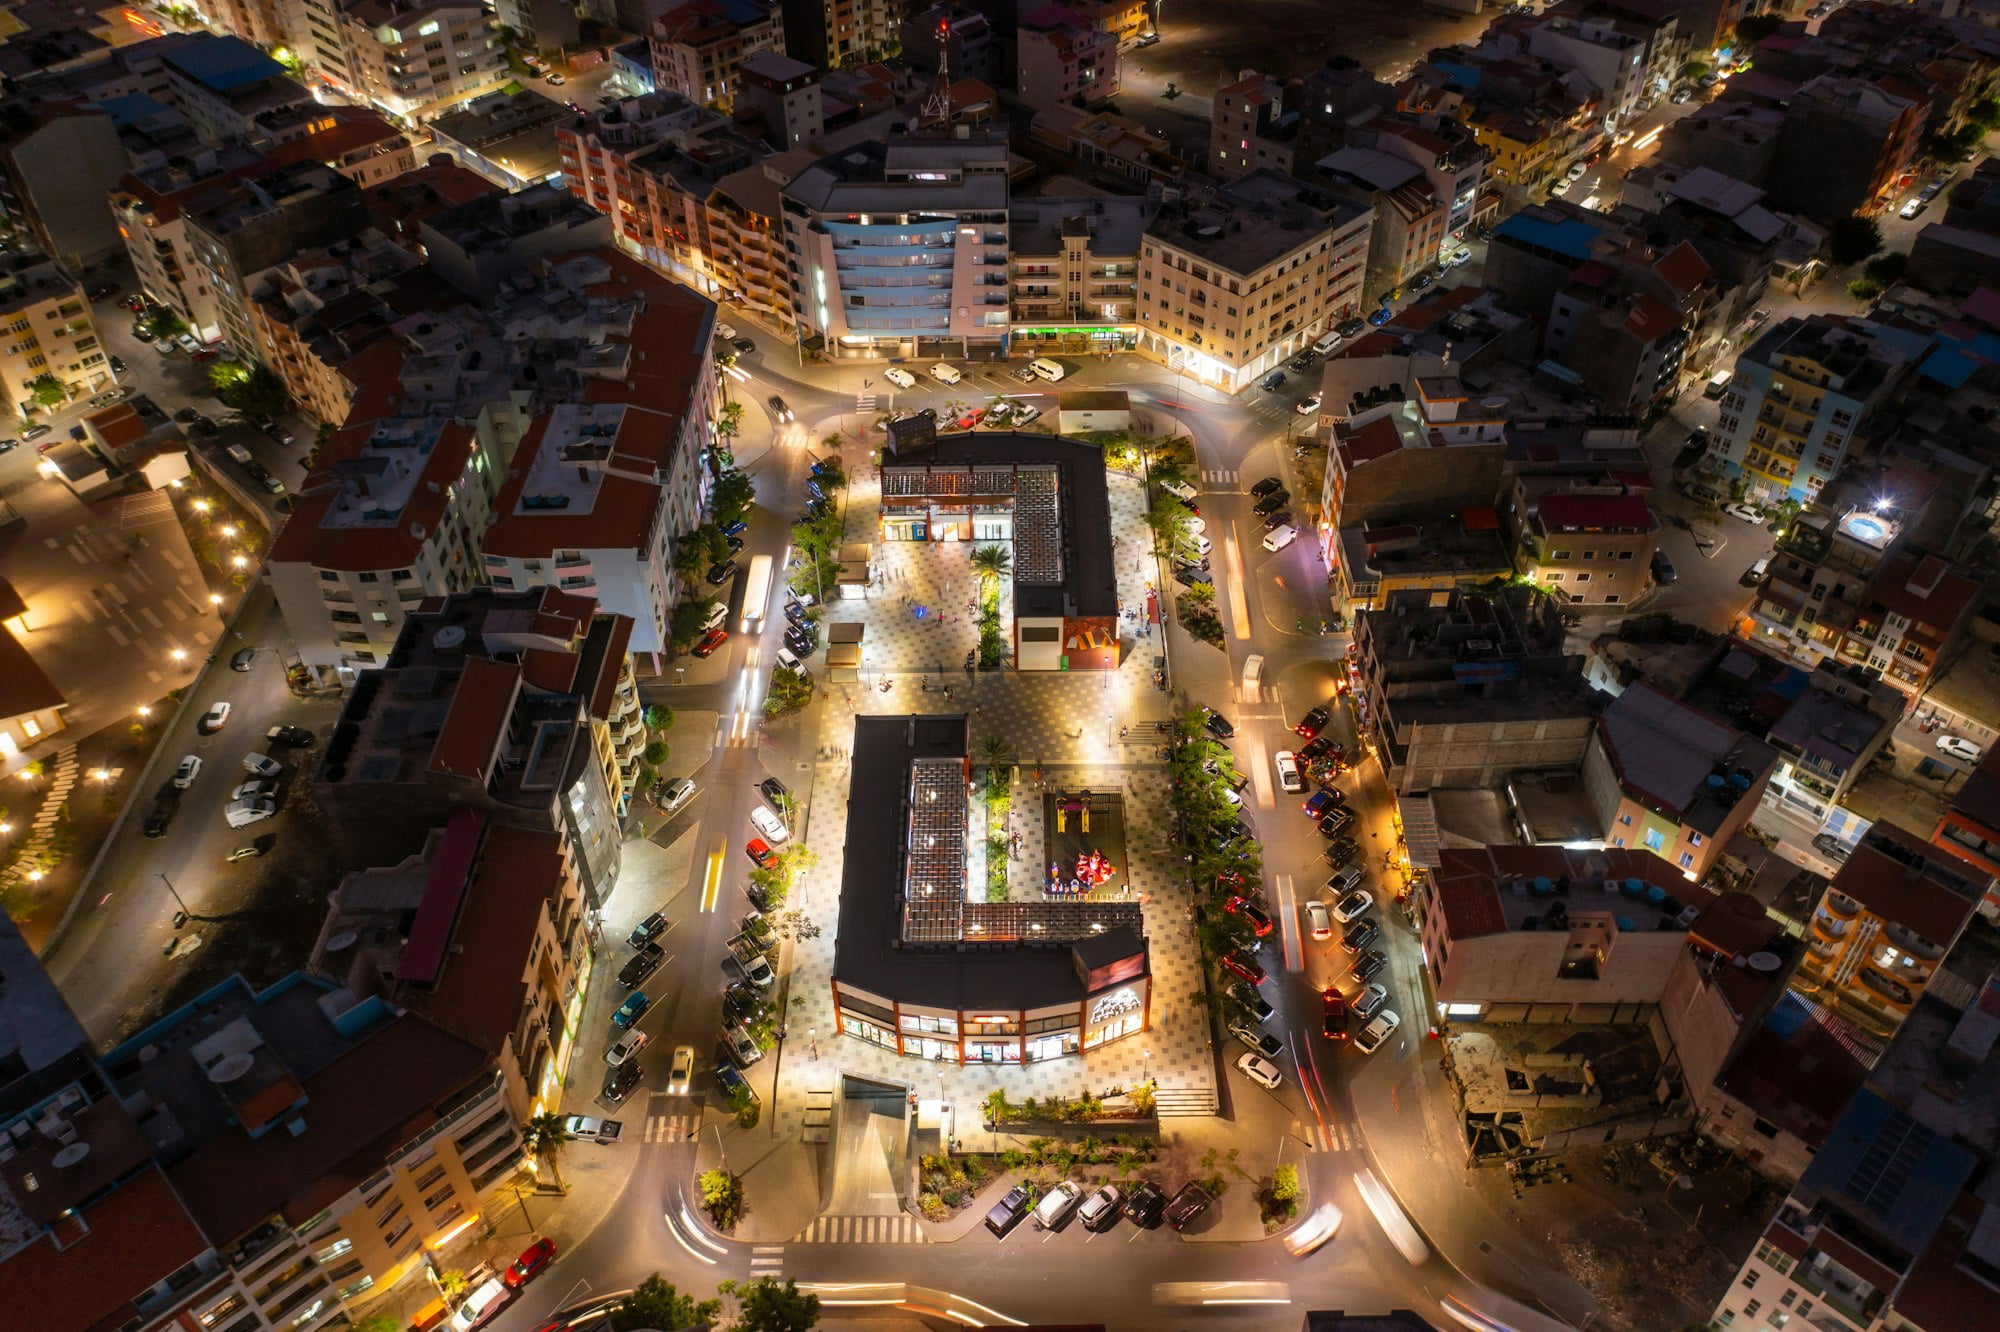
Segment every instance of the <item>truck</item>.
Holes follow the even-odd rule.
[[[572,1140],[585,1140],[608,1144],[617,1141],[622,1131],[622,1122],[614,1120],[575,1115],[565,1117],[564,1124],[565,1136]]]
[[[769,938],[767,924],[762,934],[754,934],[748,929],[730,938],[726,943],[731,959],[749,981],[761,988],[767,988],[775,983],[775,973],[763,949],[764,941]],[[762,922],[762,917],[748,917],[746,921],[753,919]]]

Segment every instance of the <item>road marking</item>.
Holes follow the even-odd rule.
[[[724,844],[719,843],[710,853],[704,875],[704,883],[700,911],[704,913],[711,913],[715,910],[722,872],[722,863],[725,852]]]
[[[690,1113],[668,1115],[648,1115],[642,1134],[642,1141],[646,1143],[692,1141],[699,1129],[699,1115]]]
[[[916,1217],[900,1213],[893,1215],[847,1216],[819,1215],[805,1231],[794,1237],[793,1243],[887,1244],[924,1244],[933,1242],[923,1230]]]

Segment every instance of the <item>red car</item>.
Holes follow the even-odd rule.
[[[1254,986],[1260,985],[1267,979],[1267,975],[1261,966],[1253,959],[1243,957],[1237,952],[1233,951],[1224,955],[1220,962],[1223,968],[1244,981]]]
[[[728,635],[725,629],[718,627],[708,631],[692,650],[694,657],[705,658],[709,656],[726,641]]]
[[[201,349],[192,354],[191,358],[194,363],[201,364],[216,360],[218,353],[210,349]]]
[[[115,283],[107,283],[91,288],[88,294],[89,299],[94,302],[102,301],[117,293],[120,287]]]
[[[552,1260],[556,1252],[556,1246],[552,1240],[546,1237],[539,1240],[523,1252],[502,1276],[503,1284],[510,1289],[518,1289],[526,1284],[542,1271]]]
[[[775,863],[776,857],[767,843],[762,838],[753,838],[746,844],[745,851],[760,868],[766,868]]]
[[[985,408],[973,408],[955,422],[956,429],[969,430],[976,426],[983,418],[985,414]]]
[[[1255,937],[1262,938],[1273,932],[1274,923],[1268,913],[1255,903],[1242,896],[1231,896],[1226,903],[1226,910],[1247,920],[1251,924]]]
[[[1344,1041],[1348,1038],[1348,1023],[1349,1005],[1345,997],[1337,989],[1329,988],[1323,992],[1323,1033],[1329,1040]]]

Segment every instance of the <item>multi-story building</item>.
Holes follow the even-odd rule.
[[[1196,200],[1158,213],[1142,244],[1139,277],[1140,352],[1202,381],[1234,393],[1280,365],[1335,324],[1360,312],[1373,213],[1339,201],[1276,171],[1257,170],[1215,188]]]
[[[446,155],[510,192],[536,186],[558,174],[560,160],[557,126],[569,122],[573,114],[565,105],[526,89],[512,93],[502,91],[484,95],[459,108],[436,116],[430,125],[436,155]]]
[[[1918,157],[1926,118],[1924,103],[1893,94],[1869,79],[1829,73],[1804,84],[1788,97],[1769,182],[1773,204],[1787,211],[1802,213],[1826,224],[1875,205],[1892,187],[1899,174]]]
[[[1924,343],[1872,322],[1810,317],[1779,320],[1736,358],[1734,374],[1724,395],[1711,449],[1754,499],[1810,501],[1842,466],[1869,415],[1890,396]]]
[[[901,26],[901,56],[914,70],[928,72],[937,70],[942,57],[951,76],[956,79],[971,78],[991,83],[996,43],[988,16],[959,3],[939,3],[904,17]]]
[[[1765,799],[1808,823],[1817,835],[1889,739],[1905,708],[1904,695],[1877,672],[1857,665],[1826,661],[1814,668],[1805,690],[1793,694],[1765,736],[1779,756]]]
[[[630,651],[658,654],[669,646],[668,620],[680,596],[677,580],[693,586],[698,571],[674,567],[673,542],[699,523],[706,501],[707,458],[717,408],[713,354],[714,304],[695,293],[647,274],[644,312],[636,322],[633,339],[647,350],[647,374],[627,385],[590,382],[583,402],[560,404],[534,421],[514,452],[481,543],[486,576],[497,588],[525,588],[548,582],[631,620]]]
[[[1546,348],[1547,356],[1577,375],[1583,386],[1607,412],[1642,412],[1669,398],[1680,388],[1685,354],[1690,344],[1689,320],[1672,301],[1632,281],[1604,262],[1581,264],[1551,303]],[[1682,246],[1698,287],[1709,279],[1706,266],[1690,247]]]
[[[1096,29],[1061,3],[1051,3],[1023,17],[1015,37],[1016,87],[1022,105],[1034,108],[1060,103],[1089,107],[1101,106],[1120,92],[1118,42],[1117,35]]]
[[[496,0],[494,7],[499,24],[513,31],[517,43],[523,48],[541,53],[554,54],[576,47],[580,39],[577,6],[567,0]]]
[[[424,122],[480,95],[502,88],[509,78],[493,12],[482,5],[455,0],[355,0],[340,9],[341,57],[336,65],[323,59],[320,72],[390,115],[409,122]]]
[[[1302,117],[1297,105],[1287,105],[1288,98],[1304,95],[1301,87],[1273,75],[1254,72],[1217,92],[1213,96],[1208,171],[1218,179],[1228,180],[1254,169],[1267,167],[1290,175],[1296,172],[1295,153]]]
[[[1958,789],[1930,836],[1932,844],[1955,854],[1980,873],[1988,876],[1987,889],[1978,910],[1990,920],[2000,917],[2000,747],[1989,747],[1983,760]]]
[[[267,117],[261,126],[266,134],[275,133],[271,122],[281,118],[286,121],[284,141],[270,145],[263,157],[272,168],[281,168],[303,160],[318,161],[348,176],[365,190],[417,169],[417,155],[410,136],[372,109],[356,107],[324,107],[308,100],[306,113]]]
[[[1004,346],[1009,328],[1008,260],[1009,154],[1005,129],[961,126],[961,132],[910,131],[820,160],[796,176],[783,190],[784,236],[791,261],[801,339],[831,355],[994,355]]]
[[[1015,200],[1009,205],[1010,271],[1012,302],[1012,350],[1055,354],[1077,354],[1130,350],[1138,338],[1136,295],[1140,244],[1155,205],[1140,196],[1084,199],[1034,198]]]
[[[371,286],[417,267],[418,258],[372,230],[332,248],[305,252],[259,276],[248,307],[255,340],[246,348],[281,380],[293,405],[316,420],[335,426],[346,421],[356,386],[340,369],[349,359],[390,333],[396,316]]]
[[[99,339],[83,287],[62,265],[38,253],[15,251],[0,258],[0,397],[4,397],[4,409],[20,420],[83,397],[112,382],[106,354]],[[37,388],[50,382],[62,391],[63,399],[53,404],[38,401]]]
[[[1756,810],[1778,759],[1774,747],[1642,682],[1629,687],[1606,707],[1583,757],[1582,782],[1609,847],[1641,848],[1662,858],[1690,882],[1703,882],[1718,856]]]
[[[1581,761],[1604,699],[1583,681],[1581,656],[1566,653],[1559,604],[1533,588],[1515,586],[1492,592],[1410,590],[1388,593],[1380,607],[1355,615],[1355,694],[1392,790],[1409,794],[1441,787],[1493,786],[1518,770],[1572,767]]]
[[[798,59],[826,69],[872,59],[883,45],[886,34],[867,31],[870,12],[885,9],[884,0],[783,0],[773,7],[780,13],[784,38],[778,48]],[[908,58],[915,54],[906,45],[903,54]],[[934,64],[934,51],[928,61]]]
[[[41,250],[76,269],[95,264],[119,252],[120,234],[102,202],[131,165],[113,117],[102,107],[76,99],[44,100],[29,103],[0,130],[0,210],[14,226],[28,232]]]
[[[775,51],[757,51],[745,57],[739,67],[738,109],[761,112],[765,126],[765,140],[781,149],[796,148],[817,142],[824,132],[824,101],[818,68]]]
[[[758,51],[785,51],[785,33],[779,9],[753,0],[689,0],[662,15],[649,33],[656,91],[675,91],[697,103],[723,111],[732,109],[738,90],[738,70],[744,58]],[[798,54],[824,69],[832,62],[805,51]]]
[[[1116,193],[1177,186],[1187,168],[1166,136],[1134,120],[1106,110],[1089,110],[1061,104],[1046,106],[1033,114],[1030,132],[1035,142],[1065,156],[1077,173],[1113,186]]]
[[[237,182],[233,187],[205,196],[198,206],[184,209],[191,258],[214,297],[217,322],[231,345],[245,350],[258,345],[249,309],[256,280],[266,269],[286,261],[302,249],[328,245],[357,235],[368,226],[364,194],[351,178],[316,161],[302,161],[292,166]]]
[[[637,785],[645,735],[627,649],[632,623],[625,617],[600,613],[593,600],[544,585],[517,592],[486,588],[425,601],[413,610],[386,666],[348,696],[341,723],[344,740],[328,747],[314,776],[314,796],[343,852],[358,861],[387,864],[419,852],[433,830],[461,811],[509,827],[560,836],[562,854],[588,908],[599,912],[616,879],[622,853],[619,824]],[[530,1097],[545,1097],[549,1085],[538,1070],[517,1080]]]
[[[1631,604],[1649,584],[1651,560],[1660,529],[1646,496],[1619,485],[1578,484],[1575,478],[1523,474],[1516,476],[1511,499],[1516,564],[1522,575],[1547,585],[1554,594],[1573,603],[1600,606]]]
[[[315,106],[307,88],[290,78],[284,66],[265,53],[270,47],[255,45],[238,37],[202,33],[174,45],[163,58],[173,102],[205,143],[258,134],[265,117]]]
[[[1422,170],[1402,156],[1369,148],[1345,147],[1321,160],[1317,170],[1331,193],[1373,210],[1366,291],[1375,294],[1392,291],[1436,265],[1448,233],[1449,209],[1431,190]]]
[[[1911,698],[1920,697],[1934,674],[1952,657],[1966,633],[1980,597],[1980,579],[1970,568],[1906,545],[1890,551],[1856,599],[1853,611],[1845,620],[1822,618],[1818,628],[1840,634],[1833,658],[1873,669]]]
[[[1588,19],[1576,20],[1563,16],[1550,18],[1528,30],[1527,52],[1582,74],[1601,94],[1598,109],[1607,126],[1614,127],[1630,119],[1650,83],[1646,42],[1609,24]]]
[[[704,291],[713,290],[701,266],[700,227],[685,224],[695,202],[657,199],[662,188],[675,197],[682,194],[678,178],[661,159],[672,159],[721,123],[716,115],[681,94],[669,91],[621,99],[608,107],[576,117],[556,126],[557,146],[566,188],[576,197],[613,220],[614,237],[622,249],[645,259]]]

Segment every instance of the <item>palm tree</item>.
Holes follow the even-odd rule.
[[[986,545],[976,549],[970,558],[970,565],[984,587],[989,587],[1011,572],[1011,553],[1007,547],[996,545]]]
[[[996,768],[1005,765],[1010,761],[1013,752],[1011,743],[1004,738],[996,735],[987,737],[979,743],[977,752],[980,760],[988,766]]]
[[[540,1163],[547,1163],[553,1181],[558,1189],[566,1192],[559,1173],[559,1159],[568,1140],[563,1115],[545,1112],[531,1118],[523,1127],[523,1140],[526,1151]]]

